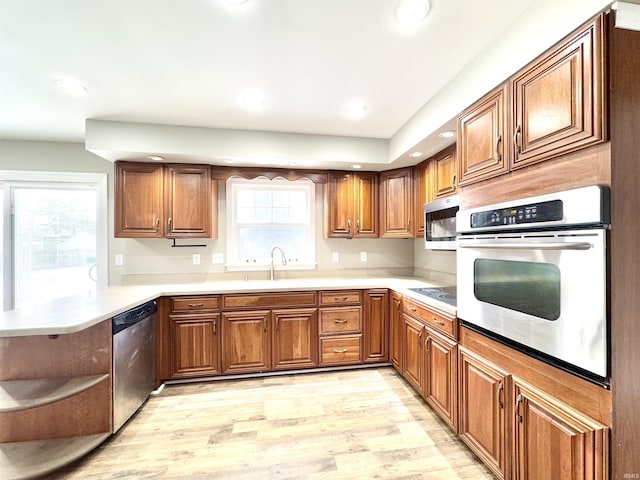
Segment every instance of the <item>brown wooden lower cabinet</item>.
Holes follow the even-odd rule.
[[[424,366],[423,395],[427,401],[454,430],[456,430],[458,421],[457,400],[457,344],[432,330],[425,327],[424,334],[424,346],[423,350],[424,358],[423,364]]]
[[[169,315],[172,342],[171,359],[172,357],[171,378],[183,378],[199,376],[217,375],[221,373],[220,362],[220,342],[219,338],[220,322],[220,314],[187,315]]]
[[[285,370],[297,368],[311,368],[317,366],[318,362],[317,333],[317,309],[313,308],[297,309],[276,310],[272,312],[274,325],[272,338],[273,356],[273,370]]]
[[[459,351],[459,436],[499,478],[518,480],[570,479],[575,480],[609,480],[609,428],[604,422],[610,422],[610,391],[548,365],[470,330],[461,328]]]
[[[367,290],[364,295],[363,316],[363,336],[364,344],[363,359],[364,363],[371,363],[384,362],[388,361],[388,290],[384,289],[378,290]]]
[[[395,369],[402,374],[403,368],[403,316],[402,295],[393,291],[391,292],[390,315],[390,342],[390,360]]]
[[[408,315],[403,314],[403,343],[404,347],[403,354],[403,364],[402,375],[421,395],[423,392],[423,371],[424,359],[422,341],[424,326],[421,322]]]
[[[361,350],[362,334],[356,334],[354,335],[340,335],[322,338],[320,340],[321,359],[320,361],[321,365],[325,366],[349,364],[357,364],[362,362]]]
[[[222,357],[223,373],[227,374],[236,373],[249,373],[269,371],[271,367],[271,345],[269,328],[271,313],[268,309],[256,311],[222,312],[222,319],[223,336],[222,345]]]
[[[459,436],[476,455],[501,479],[508,478],[509,466],[508,436],[509,432],[506,426],[506,422],[508,398],[507,388],[509,376],[506,372],[460,345],[459,350]]]
[[[606,480],[608,476],[608,441],[609,429],[558,401],[548,394],[522,382],[516,378],[513,383],[514,421],[514,475],[519,480],[539,480],[568,478],[578,480]]]

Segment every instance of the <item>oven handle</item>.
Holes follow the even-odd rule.
[[[589,250],[594,246],[590,243],[586,242],[579,242],[565,243],[561,242],[547,243],[535,243],[529,242],[527,243],[494,243],[472,244],[458,244],[458,248],[489,249],[507,249],[530,250]]]

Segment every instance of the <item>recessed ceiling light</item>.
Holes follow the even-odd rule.
[[[416,158],[420,157],[424,155],[424,153],[420,151],[415,151],[411,153],[408,155],[412,158]]]
[[[438,134],[439,137],[442,138],[451,138],[455,136],[456,136],[456,132],[452,130],[448,130],[450,131],[444,131]]]
[[[165,160],[164,157],[157,155],[149,155],[146,157],[150,160],[155,161],[163,161]]]
[[[404,26],[414,26],[420,23],[426,16],[430,8],[430,4],[428,0],[400,0],[396,9],[395,17],[398,23]]]
[[[363,117],[366,113],[367,109],[366,105],[360,100],[353,100],[347,104],[344,111],[347,116],[354,119]]]
[[[361,169],[362,167],[362,166],[358,164],[356,164],[352,165],[352,168],[355,169]]]
[[[57,80],[58,86],[67,93],[71,95],[78,96],[83,96],[87,94],[87,89],[82,83],[75,79],[70,77],[65,77]]]
[[[265,107],[265,103],[263,97],[261,93],[255,90],[249,90],[244,92],[240,99],[241,105],[246,109],[250,111],[257,112],[263,111]]]

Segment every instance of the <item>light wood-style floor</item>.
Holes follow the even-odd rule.
[[[385,367],[324,373],[304,374],[167,386],[160,395],[153,397],[120,432],[82,460],[47,478],[64,479],[148,479],[152,478],[244,480],[255,479],[395,479],[399,480],[438,479],[494,479],[492,475],[437,417],[393,369]]]

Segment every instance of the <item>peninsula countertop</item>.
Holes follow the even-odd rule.
[[[4,312],[0,316],[0,337],[71,334],[88,328],[147,301],[156,299],[163,296],[250,293],[316,290],[389,288],[452,315],[456,315],[456,308],[440,301],[428,298],[408,289],[419,287],[437,287],[442,285],[422,279],[404,277],[400,278],[314,278],[297,279],[236,281],[221,281],[196,283],[128,286],[112,286],[95,292],[58,299]]]

